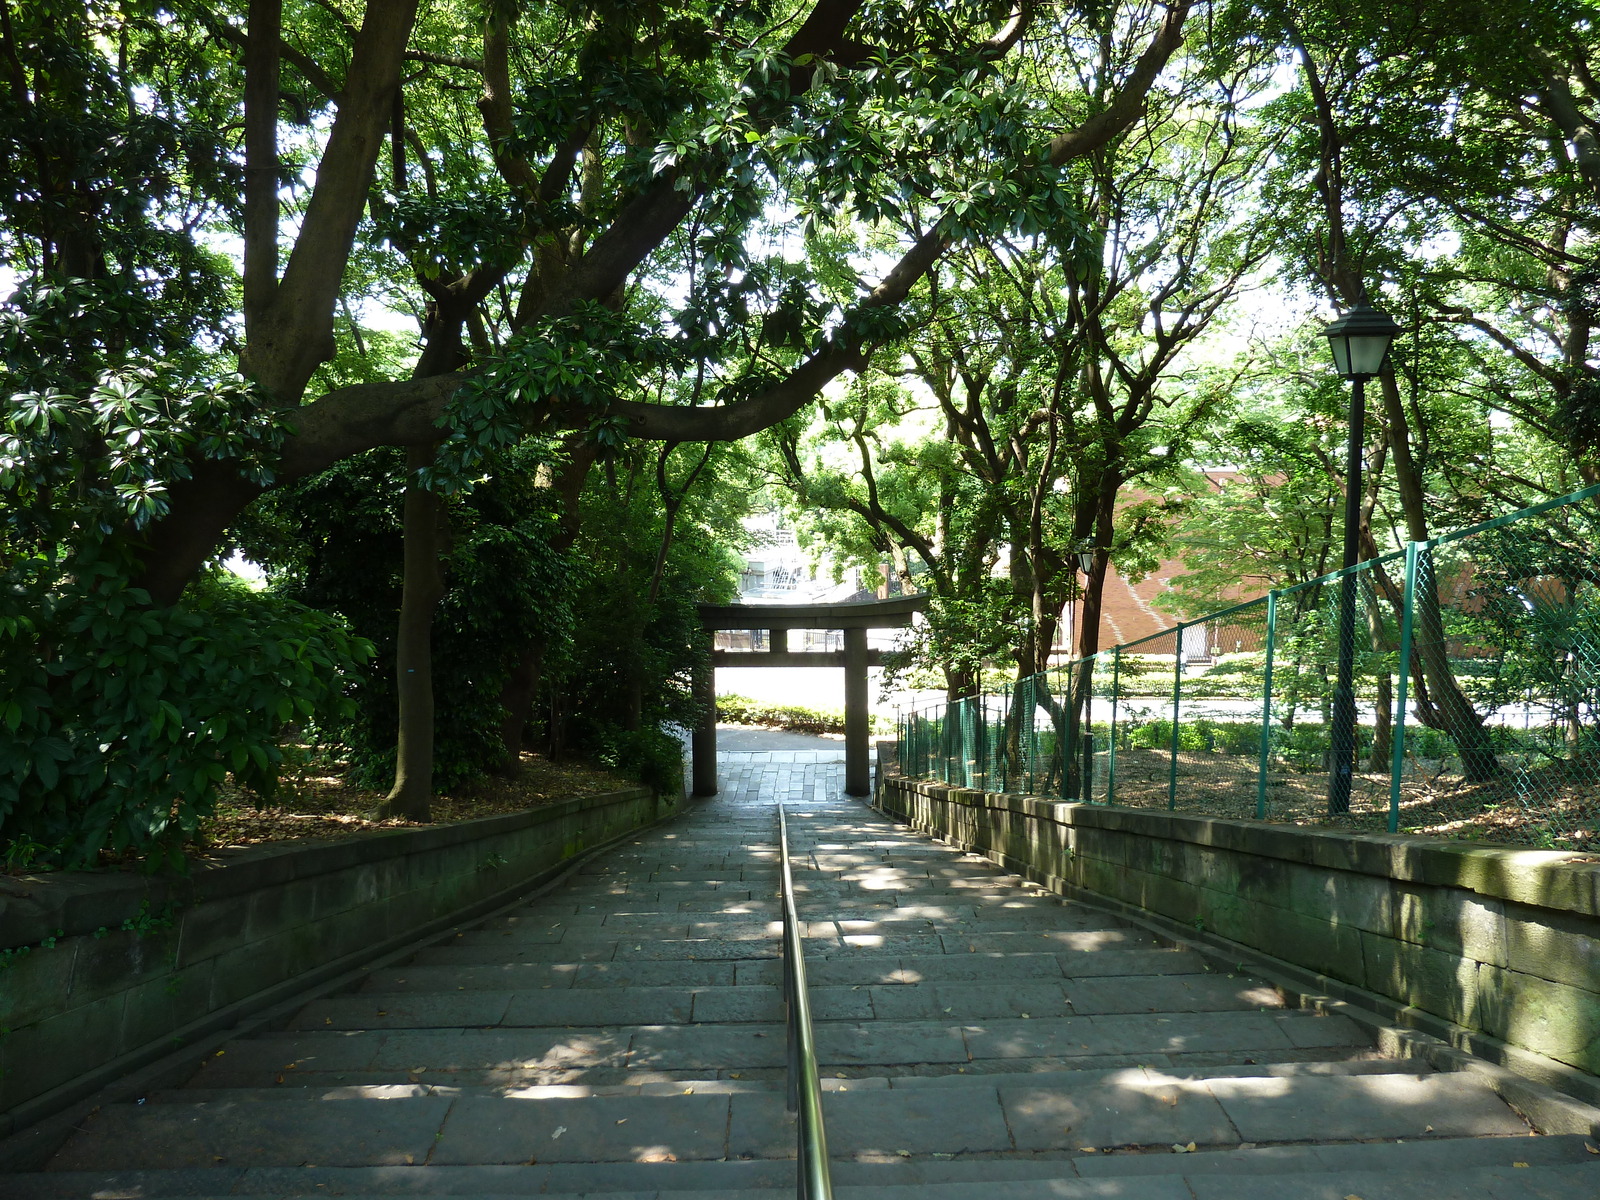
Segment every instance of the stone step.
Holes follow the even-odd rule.
[[[823,919],[854,912],[869,912],[883,919],[949,919],[961,916],[994,920],[997,913],[1019,913],[1024,921],[1038,920],[1041,914],[1050,914],[1059,927],[1126,927],[1112,918],[1045,898],[1035,899],[1008,889],[982,892],[974,891],[915,892],[830,890],[822,893],[797,883],[795,895],[802,919]],[[771,917],[782,913],[779,894],[745,888],[737,890],[721,889],[714,892],[616,891],[590,897],[563,896],[561,900],[530,905],[485,923],[481,928],[499,930],[520,926],[558,923],[597,925],[625,917],[666,922],[679,914],[706,913],[705,920]]]
[[[526,1085],[512,1088],[457,1083],[426,1070],[413,1072],[415,1083],[325,1086],[310,1082],[304,1072],[285,1073],[283,1083],[268,1087],[184,1087],[151,1092],[144,1103],[207,1103],[226,1100],[246,1102],[283,1099],[362,1100],[402,1099],[432,1095],[458,1096],[467,1095],[494,1096],[512,1094],[521,1099],[576,1099],[610,1096],[645,1095],[728,1094],[779,1090],[786,1084],[782,1068],[744,1073],[732,1078],[693,1077],[653,1082],[643,1073],[631,1083]],[[1083,1089],[1129,1078],[1194,1081],[1235,1077],[1288,1078],[1318,1075],[1427,1075],[1433,1072],[1414,1063],[1388,1059],[1349,1060],[1244,1064],[1198,1068],[1130,1066],[1059,1071],[874,1076],[870,1075],[822,1076],[818,1082],[824,1092],[965,1087]]]
[[[1011,1189],[1031,1186],[1031,1197],[1162,1200],[1166,1182],[1198,1184],[1207,1198],[1342,1197],[1355,1194],[1374,1200],[1410,1197],[1446,1200],[1579,1200],[1600,1190],[1600,1161],[1589,1151],[1590,1139],[1570,1137],[1458,1140],[1326,1146],[1288,1146],[1178,1154],[1114,1154],[1036,1161],[940,1158],[904,1159],[883,1163],[836,1162],[830,1172],[841,1200],[919,1189],[983,1186]],[[13,1200],[77,1200],[89,1196],[145,1198],[255,1195],[285,1197],[340,1195],[494,1197],[605,1195],[610,1200],[671,1195],[678,1200],[703,1200],[706,1195],[793,1196],[793,1166],[787,1161],[346,1168],[213,1166],[188,1170],[60,1171],[0,1177],[0,1192]],[[1137,1193],[1127,1189],[1134,1178],[1141,1180]]]
[[[843,959],[837,946],[829,946],[826,958],[821,948],[808,946],[808,979],[813,985],[906,982],[951,982],[1030,977],[1090,978],[1120,975],[1195,974],[1206,971],[1204,961],[1191,952],[1151,945],[1129,947],[1116,941],[1073,948],[1047,945],[999,950],[968,950],[957,940],[961,950],[946,955],[942,942],[934,953],[874,954],[869,947],[856,947]],[[374,980],[409,979],[414,971],[427,970],[444,980],[452,970],[464,973],[453,988],[466,991],[497,978],[495,972],[554,986],[607,986],[609,980],[626,977],[640,985],[726,981],[723,971],[732,970],[739,985],[780,980],[781,963],[754,943],[742,943],[750,958],[715,961],[689,959],[643,960],[631,954],[614,962],[616,946],[574,945],[564,958],[559,944],[488,948],[452,941],[418,952],[405,967],[374,973]]]
[[[1126,1013],[963,1022],[953,1014],[940,1020],[836,1020],[817,1023],[817,1056],[825,1071],[856,1066],[949,1063],[1004,1070],[1010,1060],[1063,1060],[1118,1054],[1152,1062],[1151,1056],[1217,1054],[1270,1061],[1293,1050],[1330,1050],[1341,1056],[1370,1049],[1370,1037],[1345,1017],[1280,1010],[1178,1014]],[[648,1024],[556,1027],[337,1031],[328,1028],[243,1039],[205,1063],[196,1080],[249,1070],[270,1074],[297,1068],[348,1073],[404,1071],[418,1065],[443,1070],[517,1068],[525,1070],[612,1067],[653,1070],[734,1069],[780,1065],[784,1032],[781,1022],[733,1024]],[[390,1082],[394,1079],[351,1077],[348,1082]]]
[[[288,1025],[294,1030],[437,1028],[459,1026],[539,1027],[568,1025],[777,1021],[783,1018],[782,994],[774,983],[692,987],[653,986],[571,987],[571,980],[523,990],[484,990],[371,992],[320,999],[304,1007]],[[1002,988],[992,981],[911,981],[903,977],[889,984],[810,985],[813,1018],[818,1021],[871,1019],[934,1020],[950,1015],[966,1021],[1127,1013],[1178,1013],[1283,1008],[1279,992],[1253,980],[1202,973],[1193,975],[1124,976],[1112,979],[1010,978]]]
[[[79,1171],[218,1166],[411,1166],[669,1162],[789,1158],[795,1138],[780,1092],[773,1091],[567,1098],[517,1095],[399,1096],[347,1100],[238,1094],[225,1099],[113,1106],[97,1113],[54,1157],[50,1169]],[[1532,1143],[1528,1125],[1483,1084],[1465,1075],[1360,1075],[1191,1079],[1125,1071],[1074,1087],[1039,1087],[1020,1080],[1000,1086],[840,1090],[823,1096],[830,1151],[835,1158],[868,1160],[938,1154],[1030,1157],[1042,1153],[1078,1158],[1134,1147],[1165,1152],[1192,1144],[1209,1152],[1277,1144],[1386,1141],[1437,1138],[1511,1138]]]

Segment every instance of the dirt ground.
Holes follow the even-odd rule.
[[[199,853],[295,839],[326,840],[370,830],[415,827],[421,823],[396,819],[376,820],[371,816],[385,796],[381,791],[360,789],[347,782],[331,763],[297,776],[289,773],[271,801],[241,790],[229,789],[219,803],[216,813],[202,821],[203,844],[196,848]],[[574,762],[553,763],[538,755],[524,751],[515,777],[490,776],[446,794],[434,796],[431,808],[434,825],[541,807],[579,796],[637,785],[620,774]]]
[[[1559,762],[1527,770],[1509,766],[1502,778],[1473,785],[1418,763],[1402,781],[1399,821],[1400,832],[1559,849],[1600,851],[1600,799],[1590,774]],[[1377,832],[1386,831],[1389,805],[1389,773],[1358,773],[1352,787],[1351,812],[1335,817],[1327,813],[1327,774],[1279,767],[1268,773],[1266,820],[1274,822]],[[1253,819],[1257,812],[1257,761],[1249,757],[1195,751],[1178,753],[1176,811],[1204,815]],[[1165,750],[1118,750],[1114,803],[1136,807],[1167,808],[1171,760]],[[1096,797],[1106,795],[1107,755],[1096,756]]]

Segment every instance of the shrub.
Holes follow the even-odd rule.
[[[846,726],[843,709],[815,709],[803,706],[768,703],[737,695],[728,694],[717,696],[717,715],[719,720],[728,724],[764,727],[815,734],[843,733]],[[874,714],[869,718],[869,731],[878,734],[893,733],[895,727],[892,719]]]
[[[371,648],[348,634],[340,621],[287,600],[214,579],[199,580],[179,606],[150,608],[146,594],[127,587],[115,566],[100,560],[72,574],[55,574],[31,559],[0,576],[6,603],[0,619],[0,674],[8,683],[0,709],[0,857],[34,866],[93,867],[103,853],[136,855],[152,867],[183,868],[182,847],[214,806],[217,790],[231,772],[245,786],[270,794],[283,757],[277,741],[285,726],[337,721],[349,712],[345,689]]]

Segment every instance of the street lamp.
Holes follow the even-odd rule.
[[[1329,784],[1328,810],[1331,815],[1349,812],[1356,743],[1356,717],[1353,681],[1355,634],[1356,575],[1352,569],[1358,561],[1362,458],[1364,447],[1364,383],[1382,371],[1391,343],[1401,329],[1388,315],[1372,307],[1364,295],[1355,307],[1331,323],[1325,330],[1338,374],[1353,384],[1349,411],[1343,553],[1338,616],[1338,663],[1331,724],[1332,771]]]

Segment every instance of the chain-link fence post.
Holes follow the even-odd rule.
[[[1405,576],[1398,657],[1398,678],[1395,690],[1395,715],[1393,720],[1389,806],[1387,828],[1391,834],[1398,831],[1407,724],[1408,692],[1413,636],[1413,610],[1420,550],[1426,544],[1413,541],[1406,545]]]
[[[1183,667],[1184,663],[1183,638],[1185,624],[1180,621],[1175,627],[1174,650],[1174,667],[1168,791],[1168,810],[1176,810],[1178,756],[1180,745],[1180,713]]]
[[[1256,819],[1264,821],[1267,811],[1267,794],[1272,738],[1272,690],[1277,628],[1277,618],[1279,591],[1273,588],[1268,595],[1266,642],[1263,670],[1262,712],[1257,779]]]
[[[1118,726],[1120,690],[1121,646],[1117,645],[1113,650],[1112,690],[1108,758],[1108,770],[1106,804],[1115,804]]]

